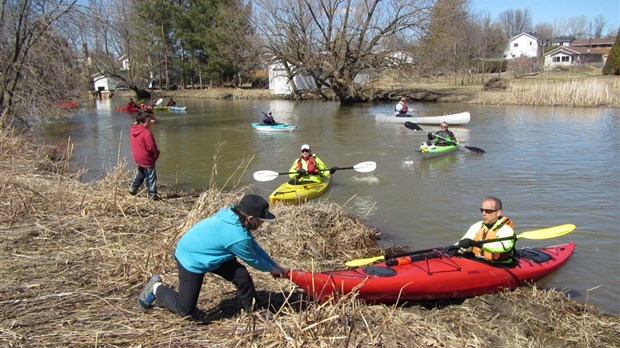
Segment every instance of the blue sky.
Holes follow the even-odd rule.
[[[601,15],[606,19],[608,26],[611,25],[617,30],[620,25],[620,0],[564,0],[560,1],[542,0],[470,0],[472,9],[477,12],[484,11],[488,12],[493,20],[497,20],[499,14],[504,11],[510,9],[528,9],[532,17],[532,24],[535,25],[539,23],[546,22],[551,24],[557,19],[565,19],[583,15],[590,20],[594,19],[597,16]],[[609,32],[609,28],[605,32]]]

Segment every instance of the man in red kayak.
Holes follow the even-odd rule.
[[[138,105],[134,102],[133,98],[130,98],[130,101],[127,103],[126,107],[128,110],[131,109],[137,109],[138,107]]]
[[[500,199],[495,197],[484,197],[480,210],[482,217],[482,221],[477,222],[472,225],[462,239],[458,242],[458,246],[463,249],[470,249],[476,258],[480,258],[490,262],[505,263],[511,263],[512,259],[516,237],[513,228],[513,222],[507,217],[502,216],[502,203]],[[482,241],[487,241],[509,237],[514,238],[495,242],[481,243],[476,243]]]

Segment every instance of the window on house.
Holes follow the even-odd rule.
[[[518,47],[518,43],[514,43],[514,46],[512,47]]]
[[[552,57],[552,62],[555,62],[553,63],[558,62],[560,61],[559,58],[559,57]]]
[[[569,56],[562,56],[561,58],[561,62],[569,62]]]

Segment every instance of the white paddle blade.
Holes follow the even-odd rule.
[[[254,172],[253,176],[255,180],[263,182],[273,180],[279,176],[279,173],[278,173],[274,171],[267,170],[264,170],[260,171]]]
[[[163,98],[158,99],[155,104],[157,106],[158,106],[163,102]]]
[[[358,164],[353,167],[357,172],[365,173],[374,171],[376,168],[376,163],[372,161],[368,161],[366,162],[362,162]]]

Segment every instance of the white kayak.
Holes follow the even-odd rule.
[[[269,125],[261,123],[252,123],[252,127],[257,130],[263,131],[278,132],[291,132],[295,130],[296,129],[296,125],[291,124],[279,123],[275,125]]]
[[[377,114],[374,119],[378,122],[401,123],[401,124],[408,121],[417,124],[424,124],[437,125],[444,121],[451,125],[460,125],[469,123],[471,119],[471,116],[469,112],[460,112],[462,113],[451,114],[447,114],[439,116],[405,116],[407,117],[400,116],[381,114]]]

